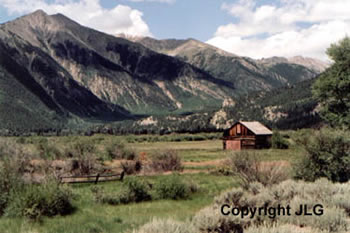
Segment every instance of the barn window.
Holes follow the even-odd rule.
[[[241,133],[241,125],[239,123],[237,126],[237,134],[240,135]]]

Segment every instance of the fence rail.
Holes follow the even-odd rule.
[[[122,173],[116,174],[98,174],[94,175],[68,176],[63,176],[59,177],[60,183],[93,183],[97,184],[99,182],[118,181],[122,181],[124,177],[125,174],[124,171]]]

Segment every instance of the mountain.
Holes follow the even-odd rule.
[[[309,127],[317,127],[321,124],[324,124],[318,113],[319,111],[319,104],[312,96],[311,87],[316,79],[310,79],[287,87],[277,88],[271,91],[261,91],[241,96],[234,105],[227,105],[216,111],[209,111],[205,113],[197,113],[186,115],[152,116],[142,120],[138,120],[126,128],[122,126],[117,126],[118,130],[132,132],[146,132],[150,133],[155,132],[192,132],[215,131],[229,128],[234,122],[242,120],[251,121],[260,121],[272,128],[283,129],[297,129]]]
[[[29,41],[14,32],[17,30],[11,30],[11,24],[18,29],[22,28],[22,32],[27,33],[25,25],[21,25],[21,21],[14,21],[7,24],[0,25],[0,119],[0,129],[43,129],[56,128],[67,122],[72,117],[95,120],[118,120],[130,118],[129,112],[119,107],[105,102],[99,99],[88,90],[77,83],[68,72],[48,54],[34,43],[40,37],[26,37]]]
[[[246,57],[242,57],[226,52],[208,44],[193,39],[181,40],[170,39],[166,40],[158,40],[147,37],[128,37],[124,35],[116,35],[139,43],[157,52],[176,57],[197,67],[208,72],[216,78],[231,82],[236,88],[237,93],[241,94],[253,91],[260,91],[271,90],[277,87],[287,86],[302,81],[311,79],[315,77],[327,67],[327,65],[315,60],[308,58],[296,57],[289,60],[284,58],[273,58],[261,60],[254,60]]]
[[[192,39],[186,40],[166,40],[160,41],[149,38],[132,37],[127,39],[115,37],[80,25],[61,14],[49,15],[41,10],[0,25],[0,135],[8,130],[17,131],[47,131],[73,127],[84,128],[100,124],[119,124],[138,127],[140,121],[145,127],[154,121],[148,117],[168,118],[174,116],[179,116],[192,121],[175,121],[174,124],[184,123],[183,127],[192,128],[196,126],[197,119],[208,119],[221,108],[230,108],[236,106],[238,101],[242,101],[242,95],[256,91],[266,91],[285,86],[290,86],[299,81],[310,79],[316,75],[316,71],[297,64],[300,60],[293,62],[283,62],[270,65],[252,59],[231,54],[209,45]],[[199,127],[209,127],[210,122],[206,121],[206,124]],[[167,121],[164,121],[163,129],[167,127]],[[146,115],[147,119],[137,120]]]
[[[321,73],[327,69],[330,65],[331,64],[314,58],[309,58],[300,56],[296,56],[294,57],[287,58],[281,57],[277,57],[265,58],[257,60],[257,62],[267,67],[274,69],[279,70],[278,67],[282,65],[290,65],[287,67],[294,67],[296,68],[301,66],[306,68],[315,73]]]
[[[187,63],[172,57],[157,53],[136,43],[109,35],[84,27],[60,14],[49,16],[42,11],[38,11],[32,14],[22,17],[1,26],[1,30],[10,35],[14,35],[27,44],[35,48],[49,58],[44,61],[52,61],[48,66],[71,81],[93,94],[99,101],[120,106],[134,114],[144,114],[165,113],[175,111],[183,112],[188,111],[198,111],[208,108],[220,106],[223,101],[233,95],[234,89],[231,83],[214,77],[207,73]],[[32,59],[27,53],[20,54],[28,60]]]

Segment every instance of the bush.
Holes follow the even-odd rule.
[[[191,194],[192,193],[197,191],[198,189],[195,184],[191,184],[187,183],[184,182],[179,175],[171,175],[165,179],[161,180],[157,183],[155,187],[157,195],[158,198],[163,199],[171,199],[175,200],[182,199],[188,199]]]
[[[327,129],[323,129],[311,135],[304,135],[297,139],[297,143],[305,149],[305,158],[294,167],[296,179],[302,179],[308,181],[313,181],[321,177],[324,177],[335,182],[347,182],[350,178],[350,138],[348,132],[339,130],[338,131]]]
[[[280,164],[271,162],[270,163],[264,162],[259,161],[259,155],[254,151],[241,151],[239,152],[234,152],[231,158],[231,163],[233,174],[238,177],[243,187],[246,188],[248,187],[250,183],[257,182],[261,183],[266,186],[276,184],[287,179],[289,176],[289,171],[284,167]]]
[[[22,180],[20,179],[20,175],[18,172],[8,160],[3,160],[1,161],[0,162],[0,216],[4,214],[4,210],[5,210],[9,203],[10,193],[22,186],[23,184]]]
[[[141,227],[139,233],[158,232],[170,232],[177,228],[179,233],[184,225],[193,232],[210,233],[240,233],[244,232],[255,233],[290,233],[294,232],[307,233],[324,233],[328,232],[341,233],[349,232],[350,224],[346,213],[349,206],[348,195],[350,191],[350,182],[341,184],[337,183],[332,183],[326,179],[322,179],[312,183],[307,183],[300,181],[296,181],[288,180],[276,185],[266,187],[259,183],[251,183],[247,189],[235,188],[222,194],[215,198],[214,204],[201,210],[192,218],[190,222],[171,224],[175,221],[169,220],[164,221],[158,220],[154,220],[143,227]],[[278,208],[278,205],[286,206],[290,205],[291,209],[290,216],[280,216],[275,212],[267,211],[266,216],[264,211],[252,218],[249,215],[242,219],[241,216],[225,216],[221,214],[221,207],[224,203],[233,207],[242,208],[248,208],[271,207]],[[297,216],[293,213],[302,204],[307,204],[309,208],[317,204],[322,204],[324,209],[323,215],[319,216],[311,216],[305,215]],[[269,215],[275,215],[275,218],[270,218]]]
[[[243,233],[243,228],[240,219],[236,218],[232,218],[231,216],[223,216],[218,209],[211,206],[203,209],[198,212],[193,218],[191,223],[196,230],[195,232],[208,233]]]
[[[232,170],[232,166],[230,166],[230,160],[225,160],[223,163],[213,169],[212,169],[210,173],[215,175],[228,176],[233,176],[234,174]]]
[[[66,187],[60,186],[57,182],[53,181],[49,181],[45,183],[40,185],[31,184],[27,185],[18,190],[11,192],[9,199],[9,203],[5,211],[5,215],[13,217],[25,217],[36,220],[40,219],[42,216],[46,216],[51,217],[57,215],[65,215],[70,213],[73,209],[71,202],[71,194],[70,190]]]
[[[278,131],[274,131],[271,140],[271,144],[272,148],[277,149],[287,149],[289,148],[289,144]]]
[[[198,186],[192,182],[186,182],[182,181],[180,176],[171,176],[160,180],[159,182],[154,185],[148,183],[144,180],[139,177],[129,177],[123,185],[119,191],[115,192],[106,191],[102,188],[98,187],[93,187],[91,190],[94,196],[95,201],[101,203],[114,205],[125,204],[133,202],[139,202],[148,201],[154,199],[172,199],[176,200],[189,198],[190,194],[194,193],[198,191]]]
[[[77,172],[81,175],[84,175],[93,173],[97,169],[96,164],[97,166],[97,159],[95,155],[96,149],[96,148],[93,144],[86,140],[82,140],[77,142],[76,142],[70,146],[70,148],[66,150],[66,157],[71,157],[75,159],[76,166],[78,170]]]
[[[271,227],[267,226],[254,226],[250,228],[247,229],[246,233],[296,233],[294,232],[303,233],[325,233],[328,231],[320,231],[318,228],[317,230],[312,228],[299,227],[294,225],[288,224],[284,224],[286,225],[275,225]]]
[[[135,151],[131,149],[126,148],[124,143],[123,143],[120,141],[115,141],[106,147],[106,152],[109,158],[112,159],[118,159],[135,160],[137,157],[137,155]]]
[[[183,170],[181,157],[178,155],[176,151],[172,150],[168,150],[166,151],[160,152],[152,156],[151,167],[153,170],[158,171],[181,171]]]
[[[131,178],[126,180],[125,185],[126,183],[129,199],[130,201],[135,202],[148,201],[152,199],[151,195],[150,194],[150,189],[149,184],[145,182],[146,181],[138,177],[133,177]]]
[[[133,202],[139,202],[152,200],[152,197],[150,193],[150,188],[149,184],[145,182],[145,181],[138,177],[133,177],[128,179],[127,179],[122,188],[119,192],[106,192],[102,189],[97,188],[93,188],[92,191],[94,195],[95,201],[106,204],[117,205],[121,204],[125,204]]]
[[[55,160],[56,159],[60,159],[62,158],[62,154],[59,149],[55,146],[50,144],[47,142],[45,143],[40,143],[37,145],[37,149],[39,152],[39,154],[40,158],[45,159],[51,159]]]
[[[138,160],[136,161],[129,161],[123,162],[122,161],[121,166],[124,172],[128,175],[134,174],[140,172],[142,168],[142,162]]]
[[[94,196],[95,201],[99,203],[113,205],[126,204],[131,202],[131,199],[129,194],[129,190],[124,188],[120,191],[115,193],[107,193],[104,189],[94,186],[91,190]]]
[[[191,225],[175,221],[170,219],[166,220],[157,219],[153,219],[152,221],[146,224],[136,231],[133,231],[133,233],[197,233]]]

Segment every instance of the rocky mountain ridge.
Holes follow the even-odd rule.
[[[227,107],[234,106],[242,94],[246,94],[255,91],[267,91],[313,78],[319,73],[302,65],[286,63],[266,65],[252,59],[231,54],[193,39],[159,41],[149,38],[119,38],[80,25],[61,14],[49,15],[40,10],[33,13],[0,25],[0,118],[0,131],[4,129],[48,130],[76,125],[98,124],[126,120],[133,120],[142,116],[162,116],[173,115],[196,116]],[[296,62],[303,61],[299,58]]]
[[[251,91],[260,91],[271,90],[277,87],[287,86],[302,81],[312,79],[327,68],[330,65],[316,59],[299,57],[287,58],[278,57],[256,60],[246,57],[241,57],[235,54],[229,53],[210,45],[194,39],[180,40],[172,39],[162,40],[158,40],[148,37],[129,37],[123,34],[117,36],[126,38],[133,41],[141,44],[157,52],[178,58],[195,66],[196,67],[206,71],[215,77],[232,82],[235,86],[238,93],[242,94]]]

